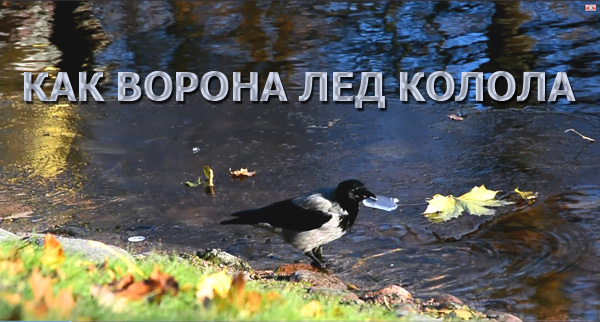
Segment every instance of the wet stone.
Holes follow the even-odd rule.
[[[396,315],[399,317],[406,317],[419,312],[420,311],[417,305],[413,303],[401,303],[397,305],[396,306]]]
[[[405,303],[413,303],[413,298],[412,294],[403,288],[397,285],[390,285],[378,290],[365,293],[361,298],[363,300],[379,304],[390,305],[395,305]]]
[[[112,245],[105,245],[113,251],[113,252],[103,248],[93,246],[90,244],[90,240],[56,236],[66,254],[76,254],[90,261],[99,263],[104,262],[107,257],[112,260],[116,260],[120,259],[112,253],[114,252],[118,253],[131,261],[135,261],[133,256],[123,249]],[[29,242],[42,246],[44,243],[44,235],[35,234],[28,238]]]
[[[89,230],[87,227],[74,225],[62,225],[64,226],[53,227],[48,229],[43,233],[50,233],[56,235],[68,237],[78,237],[85,236],[89,234]]]
[[[496,311],[490,310],[492,311],[487,311],[486,314],[488,318],[493,319],[500,322],[522,322],[522,320],[514,315],[508,313]]]
[[[445,293],[444,293],[437,295],[433,296],[433,300],[438,303],[440,304],[451,303],[456,304],[460,304],[460,305],[464,304],[462,300],[453,295]]]
[[[3,229],[0,229],[0,241],[8,240],[13,239],[18,239],[21,238],[17,235]]]
[[[293,273],[290,277],[290,281],[295,282],[304,282],[309,283],[313,287],[325,288],[333,290],[347,290],[347,287],[344,282],[335,276],[324,273],[316,272],[305,270],[301,270]]]
[[[251,272],[252,270],[251,266],[245,261],[233,255],[219,249],[205,249],[207,250],[197,252],[197,255],[201,258],[214,264],[218,266],[225,266],[235,270]]]

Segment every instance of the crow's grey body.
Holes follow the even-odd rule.
[[[345,216],[349,216],[349,213],[340,206],[335,200],[335,189],[323,189],[310,194],[292,199],[293,204],[304,209],[318,210],[331,216],[329,220],[317,228],[304,231],[300,231],[275,227],[267,223],[261,223],[254,225],[281,235],[284,240],[296,248],[305,252],[309,251],[339,238],[344,235],[346,231],[340,227],[341,219]]]
[[[221,222],[221,224],[246,224],[260,227],[281,235],[284,240],[296,248],[301,250],[321,267],[323,266],[322,259],[321,246],[341,237],[351,228],[358,214],[359,202],[370,197],[375,198],[375,195],[368,191],[364,185],[356,180],[348,180],[341,183],[335,188],[320,189],[306,195],[278,202],[262,208],[241,211],[233,214],[236,218]]]

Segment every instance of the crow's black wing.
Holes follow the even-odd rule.
[[[232,216],[239,217],[234,219],[222,222],[222,224],[255,224],[266,223],[274,227],[298,231],[306,231],[318,228],[330,220],[333,216],[324,210],[329,208],[327,204],[331,205],[331,203],[322,197],[324,204],[319,207],[314,207],[314,202],[310,203],[303,202],[308,197],[300,197],[300,198],[284,200],[262,208],[243,211],[232,214]]]

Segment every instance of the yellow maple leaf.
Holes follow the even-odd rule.
[[[495,215],[495,210],[488,207],[496,207],[504,205],[512,204],[512,202],[494,199],[498,191],[489,190],[483,185],[475,187],[469,192],[457,197],[451,195],[445,196],[438,194],[428,201],[428,206],[424,213],[429,219],[439,222],[449,220],[460,216],[463,212],[467,212],[473,215]]]
[[[43,254],[41,260],[42,264],[49,267],[53,268],[65,261],[65,256],[64,251],[60,243],[53,234],[46,234],[44,238]]]

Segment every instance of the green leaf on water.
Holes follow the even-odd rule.
[[[190,181],[186,181],[185,184],[186,186],[191,187],[197,187],[201,185],[202,185],[201,178],[202,177],[198,177],[197,182]]]
[[[204,166],[203,171],[204,169],[204,174],[206,177],[208,181],[207,185],[209,186],[207,187],[214,187],[214,174],[212,169],[208,166]]]
[[[453,218],[457,218],[465,212],[475,215],[494,215],[496,210],[489,208],[512,204],[513,202],[494,199],[498,191],[489,190],[483,185],[479,187],[475,187],[469,192],[457,197],[451,195],[445,196],[438,194],[428,201],[428,206],[424,213],[430,220],[437,222],[447,221]]]

